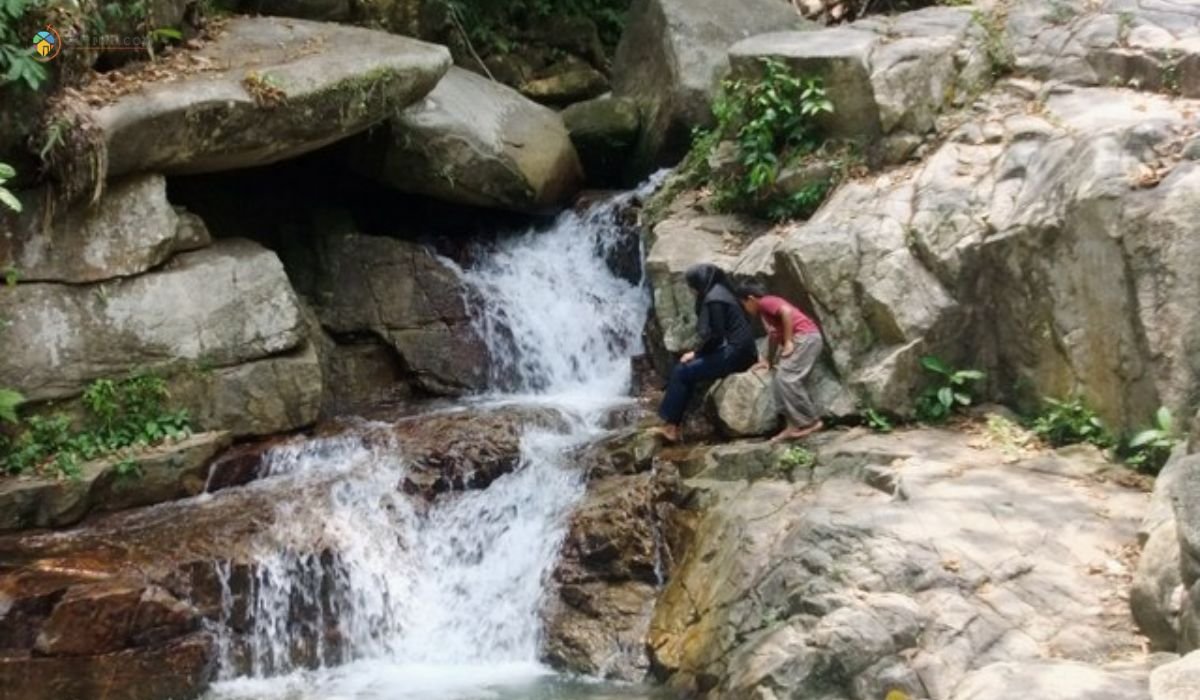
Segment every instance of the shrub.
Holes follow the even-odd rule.
[[[1109,447],[1113,442],[1113,438],[1099,417],[1077,397],[1069,400],[1043,399],[1043,411],[1034,419],[1032,428],[1034,433],[1053,446],[1060,446],[1079,443],[1089,443],[1101,447]]]
[[[816,152],[826,141],[816,121],[817,116],[834,111],[820,78],[795,76],[787,65],[775,59],[762,58],[763,73],[757,80],[726,80],[714,104],[713,110],[717,123],[714,132],[700,143],[705,158],[718,141],[732,141],[736,151],[736,163],[726,173],[713,173],[717,208],[748,213],[776,220],[811,215],[835,184],[831,181],[815,182],[795,193],[781,194],[775,186],[781,169]]]
[[[32,57],[29,43],[30,37],[19,35],[19,30],[27,10],[35,4],[33,0],[0,0],[0,86],[11,83],[19,83],[31,90],[36,90],[47,78],[46,67]]]
[[[790,470],[798,468],[812,468],[816,463],[816,456],[814,452],[802,446],[793,446],[786,450],[779,459],[779,463],[780,467],[786,470]]]
[[[864,424],[875,432],[884,433],[890,433],[894,428],[892,421],[885,415],[872,407],[868,407],[862,410],[861,416]]]
[[[919,419],[926,422],[935,423],[942,422],[959,409],[969,406],[973,403],[972,385],[986,376],[983,372],[971,369],[959,370],[952,369],[937,357],[927,356],[920,359],[924,369],[934,375],[935,382],[926,388],[918,398],[916,404],[916,412]]]
[[[1155,415],[1153,426],[1134,435],[1127,443],[1122,451],[1126,462],[1141,471],[1153,474],[1157,474],[1166,462],[1178,440],[1174,427],[1172,413],[1165,407],[1160,407]]]
[[[155,376],[141,375],[118,382],[105,379],[94,381],[84,392],[83,399],[86,415],[82,429],[76,431],[66,415],[33,416],[20,423],[16,437],[0,437],[0,468],[11,474],[50,470],[66,476],[78,476],[80,462],[117,454],[124,455],[116,471],[122,476],[136,472],[130,453],[165,441],[180,439],[191,433],[187,411],[169,411],[164,404],[169,397],[164,380]],[[0,409],[5,394],[0,391]]]

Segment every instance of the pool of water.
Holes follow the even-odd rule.
[[[608,683],[589,679],[567,678],[536,664],[447,665],[395,664],[379,661],[362,661],[331,669],[298,673],[267,679],[240,679],[219,683],[209,691],[203,700],[665,700],[674,696],[661,689],[637,685]]]

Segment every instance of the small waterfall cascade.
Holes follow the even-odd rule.
[[[562,458],[568,450],[603,435],[600,418],[627,398],[631,356],[641,351],[641,330],[650,304],[642,284],[617,275],[611,260],[629,240],[618,219],[632,192],[577,212],[564,212],[550,227],[507,238],[482,253],[478,264],[461,273],[480,301],[474,317],[495,364],[496,402],[549,406],[564,418],[565,428],[528,427],[521,436],[519,466],[481,490],[447,493],[428,504],[397,489],[408,468],[400,441],[367,440],[352,434],[277,448],[269,455],[269,481],[290,480],[285,491],[301,495],[279,501],[250,567],[216,566],[222,582],[221,680],[209,695],[221,699],[411,698],[566,697],[526,690],[514,694],[480,689],[531,683],[548,672],[538,664],[540,606],[572,508],[585,491],[582,475]]]

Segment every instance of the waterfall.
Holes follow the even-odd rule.
[[[536,403],[562,413],[567,429],[528,428],[521,437],[519,466],[482,490],[444,494],[428,505],[396,490],[407,468],[403,444],[343,436],[276,448],[269,456],[269,481],[288,480],[287,490],[307,495],[277,503],[272,525],[261,538],[253,570],[239,586],[229,565],[216,566],[224,585],[221,642],[223,679],[209,695],[222,700],[239,699],[565,697],[562,693],[545,694],[548,672],[538,664],[541,602],[573,506],[584,493],[583,476],[562,458],[568,450],[601,435],[600,417],[628,398],[631,356],[638,353],[649,300],[641,285],[617,275],[611,260],[628,241],[617,218],[630,193],[578,212],[564,212],[550,227],[510,237],[481,252],[480,263],[460,273],[481,302],[473,315],[496,368],[493,402]]]

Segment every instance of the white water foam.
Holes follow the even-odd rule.
[[[404,472],[403,444],[367,446],[352,438],[313,441],[276,450],[269,461],[272,478],[293,479],[308,496],[278,503],[274,528],[263,538],[249,597],[252,623],[239,635],[221,626],[224,679],[209,694],[214,699],[290,700],[400,698],[586,697],[588,690],[545,690],[556,682],[539,662],[540,607],[572,507],[584,493],[583,476],[562,460],[567,450],[600,436],[599,418],[628,394],[630,356],[637,353],[649,299],[642,288],[615,275],[604,260],[622,235],[617,219],[620,200],[612,200],[583,213],[564,213],[549,230],[531,232],[505,240],[463,276],[484,301],[475,318],[507,388],[524,398],[505,398],[555,407],[569,420],[567,432],[531,429],[522,436],[519,467],[482,490],[443,495],[429,508],[396,491]],[[237,623],[238,598],[231,591],[224,600],[226,621]],[[217,568],[228,582],[230,567]]]

